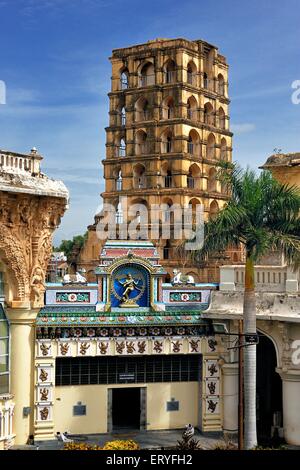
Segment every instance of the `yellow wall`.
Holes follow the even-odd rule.
[[[66,386],[56,387],[55,392],[56,397],[54,411],[55,433],[67,431],[76,434],[82,434],[86,433],[90,434],[107,432],[107,405],[108,389],[112,388],[139,387],[146,387],[147,391],[147,430],[182,428],[188,423],[198,426],[199,383],[195,382],[185,382],[175,383],[168,383],[134,384],[126,385],[96,385]],[[87,406],[87,412],[86,416],[73,416],[73,408],[80,400],[82,404]],[[179,411],[166,412],[166,402],[172,398],[179,401]]]

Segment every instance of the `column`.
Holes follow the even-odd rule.
[[[287,371],[277,370],[282,379],[283,395],[283,427],[284,437],[287,443],[293,445],[300,445],[300,399],[299,401],[300,393],[300,369],[296,370],[289,370]]]
[[[238,433],[238,363],[226,363],[222,366],[223,384],[223,429],[224,433]]]
[[[289,293],[297,293],[299,288],[298,275],[298,271],[293,272],[293,270],[289,267],[287,267],[287,271],[286,288],[286,292]]]
[[[7,315],[10,322],[11,340],[11,392],[14,397],[15,406],[14,415],[14,431],[16,435],[15,444],[26,444],[29,435],[33,433],[33,429],[34,403],[33,396],[34,370],[33,366],[34,362],[34,322],[37,314],[37,310],[14,309],[7,309]],[[28,414],[23,412],[25,408],[31,408]]]
[[[234,291],[236,290],[235,283],[235,270],[233,266],[221,266],[220,269],[220,285],[219,287],[220,291]]]

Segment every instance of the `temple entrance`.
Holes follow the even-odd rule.
[[[268,337],[260,333],[259,343],[257,347],[257,426],[258,440],[259,444],[266,445],[280,440],[278,436],[278,428],[282,427],[282,383],[281,378],[275,370],[277,365],[275,346]]]
[[[141,388],[134,388],[120,388],[112,389],[112,427],[113,431],[126,429],[135,430],[140,430],[141,414]]]

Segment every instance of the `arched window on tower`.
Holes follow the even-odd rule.
[[[174,110],[174,101],[172,97],[168,97],[164,99],[162,103],[162,118],[165,119],[173,119],[175,115]]]
[[[215,148],[216,142],[214,134],[209,134],[207,141],[206,154],[207,158],[210,159],[215,159]]]
[[[200,187],[200,181],[201,171],[199,167],[196,163],[195,163],[190,166],[189,171],[187,178],[187,187],[190,189],[199,189]]]
[[[192,61],[191,60],[188,64],[187,71],[187,83],[192,85],[195,86],[196,86],[197,82],[197,68],[194,62]]]
[[[214,126],[215,125],[214,112],[212,104],[208,102],[209,103],[205,103],[204,108],[204,120],[205,124],[212,126]]]
[[[126,124],[126,114],[125,109],[126,108],[122,107],[120,113],[121,122],[121,126],[125,126]]]
[[[147,140],[147,136],[146,132],[142,130],[138,130],[136,134],[135,141],[136,142],[135,147],[136,155],[141,155],[149,153],[149,148]]]
[[[134,188],[139,189],[143,189],[147,187],[146,181],[145,170],[145,166],[139,163],[134,166],[133,171],[134,184]]]
[[[214,219],[217,215],[219,211],[219,207],[217,201],[214,200],[210,205],[209,214],[209,219]]]
[[[224,78],[222,74],[219,74],[218,77],[218,93],[223,96],[225,93],[225,83]]]
[[[219,118],[219,126],[221,129],[225,129],[226,125],[225,122],[226,124],[225,117],[225,113],[222,107],[220,107],[219,110],[218,114]]]
[[[162,153],[170,153],[174,151],[173,148],[173,135],[171,130],[166,130],[168,131],[164,131],[161,137],[162,141],[161,140],[161,144],[162,150],[161,148]]]
[[[126,143],[124,138],[123,137],[120,141],[120,144],[118,148],[118,156],[121,157],[125,157],[126,155]]]
[[[199,156],[200,154],[200,141],[199,134],[193,129],[192,129],[189,134],[188,143],[188,153],[192,155]]]
[[[141,70],[139,80],[140,87],[143,87],[155,84],[155,74],[154,65],[150,62],[146,62],[148,63],[144,64]]]
[[[129,73],[127,68],[123,68],[120,75],[120,86],[121,90],[127,89],[129,86]]]
[[[147,99],[143,97],[141,97],[136,101],[135,106],[135,121],[137,122],[149,120],[151,118],[150,115],[149,104]]]
[[[217,190],[217,172],[215,168],[211,168],[209,171],[208,178],[208,191],[211,192],[216,192]]]
[[[164,67],[165,73],[165,83],[172,83],[176,82],[176,65],[174,61],[174,60],[171,59],[167,61]]]
[[[198,116],[197,115],[197,102],[194,96],[191,96],[187,101],[187,118],[191,120],[197,121]]]
[[[121,169],[118,173],[116,180],[116,189],[117,191],[121,191],[122,189],[122,174]]]

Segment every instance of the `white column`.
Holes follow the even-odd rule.
[[[236,290],[235,283],[235,270],[234,266],[221,266],[220,269],[220,285],[219,287],[220,291],[234,291]]]
[[[223,384],[223,431],[226,433],[238,433],[238,363],[226,363],[222,366]]]
[[[300,374],[300,370],[291,370],[284,372],[278,370],[282,378],[283,396],[283,427],[284,437],[287,443],[293,445],[300,445]]]
[[[4,434],[4,417],[3,412],[4,411],[0,410],[0,439],[3,438]]]
[[[7,314],[10,321],[11,339],[11,392],[14,396],[15,407],[14,414],[14,430],[16,435],[15,444],[26,444],[29,435],[33,433],[33,415],[34,411],[33,407],[34,375],[34,322],[37,311],[21,309],[7,309]],[[30,407],[31,411],[28,416],[23,416],[23,411],[24,407]]]

